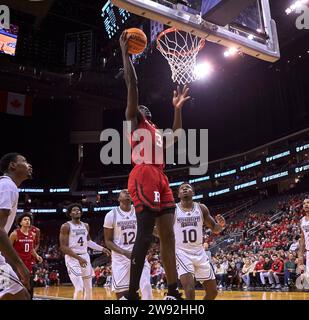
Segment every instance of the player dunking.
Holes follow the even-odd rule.
[[[125,189],[120,192],[118,200],[119,202],[119,206],[110,211],[105,217],[104,226],[104,236],[106,245],[112,252],[112,290],[116,293],[117,299],[121,299],[127,292],[129,288],[130,272],[130,262],[131,254],[136,237],[137,225],[135,210],[131,203],[131,198],[129,192]],[[150,281],[150,264],[145,260],[140,282],[140,287],[143,300],[151,300],[153,299]]]
[[[303,201],[303,208],[305,212],[306,215],[302,218],[300,223],[301,229],[301,233],[300,246],[298,256],[298,265],[300,266],[304,265],[304,256],[306,252],[306,276],[309,277],[309,200],[308,198]]]
[[[95,250],[104,252],[104,253],[109,255],[109,251],[91,240],[89,233],[89,225],[81,221],[82,207],[78,204],[71,204],[68,208],[67,215],[71,217],[71,221],[65,223],[61,226],[59,239],[61,251],[65,254],[65,261],[69,276],[75,289],[73,299],[78,300],[82,298],[85,300],[92,300],[92,278],[94,274],[91,264],[89,255],[87,251],[88,247]]]
[[[216,298],[217,294],[217,284],[213,268],[205,251],[203,245],[203,225],[209,228],[216,234],[220,233],[225,226],[225,219],[220,215],[216,215],[216,221],[212,218],[207,207],[203,204],[200,204],[193,201],[194,190],[189,183],[183,183],[179,188],[178,196],[181,200],[176,207],[175,222],[174,227],[176,242],[176,256],[178,276],[185,291],[186,298],[189,300],[195,300],[195,282],[194,277],[201,282],[206,292],[203,300],[212,300]]]
[[[8,233],[15,219],[18,205],[18,188],[22,182],[32,177],[32,167],[23,156],[17,153],[10,153],[2,157],[0,161],[0,171],[5,175],[0,177],[0,299],[7,300],[23,300],[30,299],[30,294],[26,291],[30,289],[30,276],[29,271],[14,249],[8,237]],[[21,283],[11,266],[12,265],[17,272],[21,280]]]
[[[127,97],[126,120],[131,122],[133,136],[137,129],[143,129],[151,134],[151,141],[144,140],[144,162],[139,164],[140,157],[132,152],[132,163],[135,165],[129,176],[128,184],[128,188],[133,200],[137,215],[137,234],[131,258],[130,285],[128,299],[133,300],[138,299],[138,292],[140,279],[147,251],[151,243],[153,230],[156,223],[160,240],[160,251],[167,278],[168,288],[167,299],[181,299],[177,286],[176,260],[175,257],[175,240],[173,228],[174,214],[175,204],[172,192],[167,178],[163,172],[164,164],[158,164],[152,156],[147,153],[147,149],[151,148],[152,154],[156,156],[161,153],[163,159],[163,138],[160,132],[157,128],[151,121],[151,113],[147,107],[138,105],[138,90],[136,73],[133,65],[128,53],[128,40],[126,31],[121,35],[120,42],[124,67],[124,76],[128,93]],[[174,91],[173,104],[175,111],[173,129],[174,131],[182,127],[182,123],[181,110],[185,102],[190,98],[188,95],[188,88],[184,87],[182,92],[178,86],[177,91]],[[131,143],[133,150],[137,143],[132,139]]]

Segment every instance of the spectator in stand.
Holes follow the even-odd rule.
[[[291,287],[292,279],[296,274],[296,265],[293,254],[289,252],[288,256],[288,260],[285,262],[284,267],[284,283],[285,287]]]
[[[215,266],[215,272],[216,278],[218,282],[219,290],[221,290],[226,287],[226,281],[227,271],[223,268],[222,263],[218,262]]]
[[[227,272],[227,287],[228,289],[232,289],[239,286],[239,282],[238,271],[236,267],[235,262],[231,262],[229,265]]]
[[[263,267],[263,270],[261,270],[260,275],[260,279],[262,283],[262,286],[265,287],[266,285],[265,277],[267,277],[270,285],[274,284],[273,283],[273,278],[271,270],[272,265],[273,261],[267,256],[266,255],[265,260]]]
[[[255,287],[256,287],[260,286],[261,282],[260,278],[260,274],[264,269],[264,265],[265,261],[263,255],[261,255],[260,254],[259,259],[255,265],[252,275],[252,283],[254,283]]]
[[[293,240],[292,244],[290,246],[289,251],[298,251],[299,247],[299,236],[296,236]]]
[[[270,272],[271,272],[273,277],[275,281],[275,285],[274,282],[271,287],[273,288],[280,289],[281,289],[281,286],[279,278],[280,275],[283,275],[283,271],[284,265],[282,261],[278,255],[274,253],[273,258],[273,263],[272,263]]]
[[[249,259],[251,258],[245,258],[244,261],[244,265],[242,269],[242,275],[241,277],[245,284],[244,289],[248,289],[250,286],[250,274],[253,272],[255,264]]]

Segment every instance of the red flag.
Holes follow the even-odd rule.
[[[23,116],[31,116],[32,114],[32,97],[17,93],[0,91],[0,112],[5,112],[9,114]]]

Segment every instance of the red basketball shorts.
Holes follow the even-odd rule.
[[[134,206],[135,206],[136,212],[141,212],[145,207],[157,212],[160,212],[166,209],[170,209],[175,208],[175,203],[172,191],[169,186],[169,182],[168,179],[161,169],[154,165],[148,164],[141,164],[135,166],[131,172],[129,176],[128,185],[128,190],[132,198]]]

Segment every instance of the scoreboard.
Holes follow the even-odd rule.
[[[117,7],[112,4],[110,0],[108,0],[102,9],[102,13],[101,15],[103,18],[104,22],[104,26],[109,39],[111,39],[117,34],[119,30],[122,30],[122,27],[127,21],[131,15],[127,10],[120,8]]]

